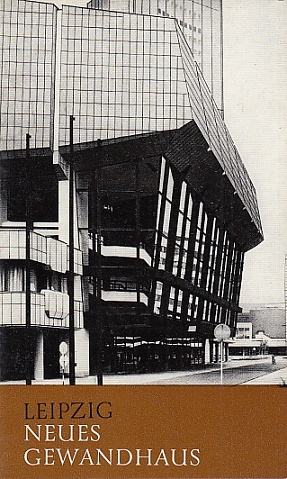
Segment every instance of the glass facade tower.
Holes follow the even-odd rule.
[[[176,19],[178,26],[182,31],[187,42],[192,52],[193,57],[202,72],[214,99],[220,111],[223,113],[223,65],[222,0],[141,0],[93,0],[87,5],[91,8],[114,11],[119,11],[168,17]]]
[[[25,308],[25,245],[23,239],[26,216],[25,204],[27,175],[35,179],[31,193],[35,206],[33,210],[32,285],[35,302],[33,351],[35,376],[49,377],[60,374],[58,358],[59,341],[67,341],[69,311],[67,283],[69,270],[67,251],[69,164],[74,168],[75,302],[75,322],[77,375],[103,371],[140,371],[160,369],[186,368],[218,358],[213,335],[217,323],[227,323],[235,334],[244,253],[262,241],[263,237],[255,190],[221,115],[222,74],[221,49],[221,1],[210,0],[200,6],[195,2],[117,2],[93,1],[88,8],[65,6],[59,9],[52,5],[22,0],[4,0],[1,5],[4,20],[1,24],[2,83],[0,164],[1,168],[0,236],[4,246],[0,259],[0,286],[1,342],[8,355],[9,344],[24,343]],[[27,171],[27,150],[25,141],[27,132],[31,137],[31,169]],[[75,118],[71,132],[70,115]]]

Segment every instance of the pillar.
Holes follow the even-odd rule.
[[[89,335],[88,331],[83,328],[75,331],[75,352],[76,372],[76,376],[78,377],[89,376]]]
[[[35,380],[43,380],[44,378],[44,339],[42,330],[40,330],[36,340],[36,348],[35,363],[35,367],[34,374]]]
[[[205,341],[205,345],[204,358],[204,362],[205,364],[209,364],[211,361],[211,356],[210,345],[210,341],[208,337]]]

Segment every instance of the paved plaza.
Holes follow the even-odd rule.
[[[287,385],[287,357],[276,357],[276,364],[272,364],[272,360],[271,355],[257,359],[231,359],[223,365],[223,385],[269,385],[282,386]],[[200,368],[189,371],[174,371],[140,374],[108,374],[103,376],[103,385],[112,385],[220,385],[220,364],[211,364]],[[94,375],[82,378],[76,378],[76,385],[97,385],[97,379]],[[59,385],[63,384],[62,379],[52,379],[54,380],[33,381],[34,385],[47,384],[52,384]],[[0,384],[25,384],[25,381],[3,382]],[[68,384],[68,378],[65,378],[64,384]]]
[[[259,359],[231,360],[224,364],[223,373],[223,385],[238,385],[242,384],[247,385],[282,385],[287,384],[287,358],[277,357],[275,366],[272,362],[271,357],[268,357]],[[162,385],[216,385],[220,384],[220,364],[212,364],[200,369],[189,371],[180,371],[135,375],[116,376],[116,375],[104,377],[104,384],[139,384]]]

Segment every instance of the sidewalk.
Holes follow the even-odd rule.
[[[281,386],[285,386],[285,384],[287,388],[287,367],[281,369],[263,376],[257,378],[243,383],[243,385],[266,385]]]

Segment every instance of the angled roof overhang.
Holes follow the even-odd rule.
[[[245,252],[263,241],[260,219],[252,216],[241,195],[239,195],[216,157],[210,149],[206,141],[195,122],[193,120],[177,130],[149,133],[134,136],[73,145],[73,163],[75,171],[91,178],[96,168],[119,164],[153,156],[165,156],[193,189],[198,193],[210,212],[220,219],[227,229],[237,240]],[[70,162],[70,146],[64,146],[60,148],[61,157]],[[256,197],[251,200],[256,201]]]

